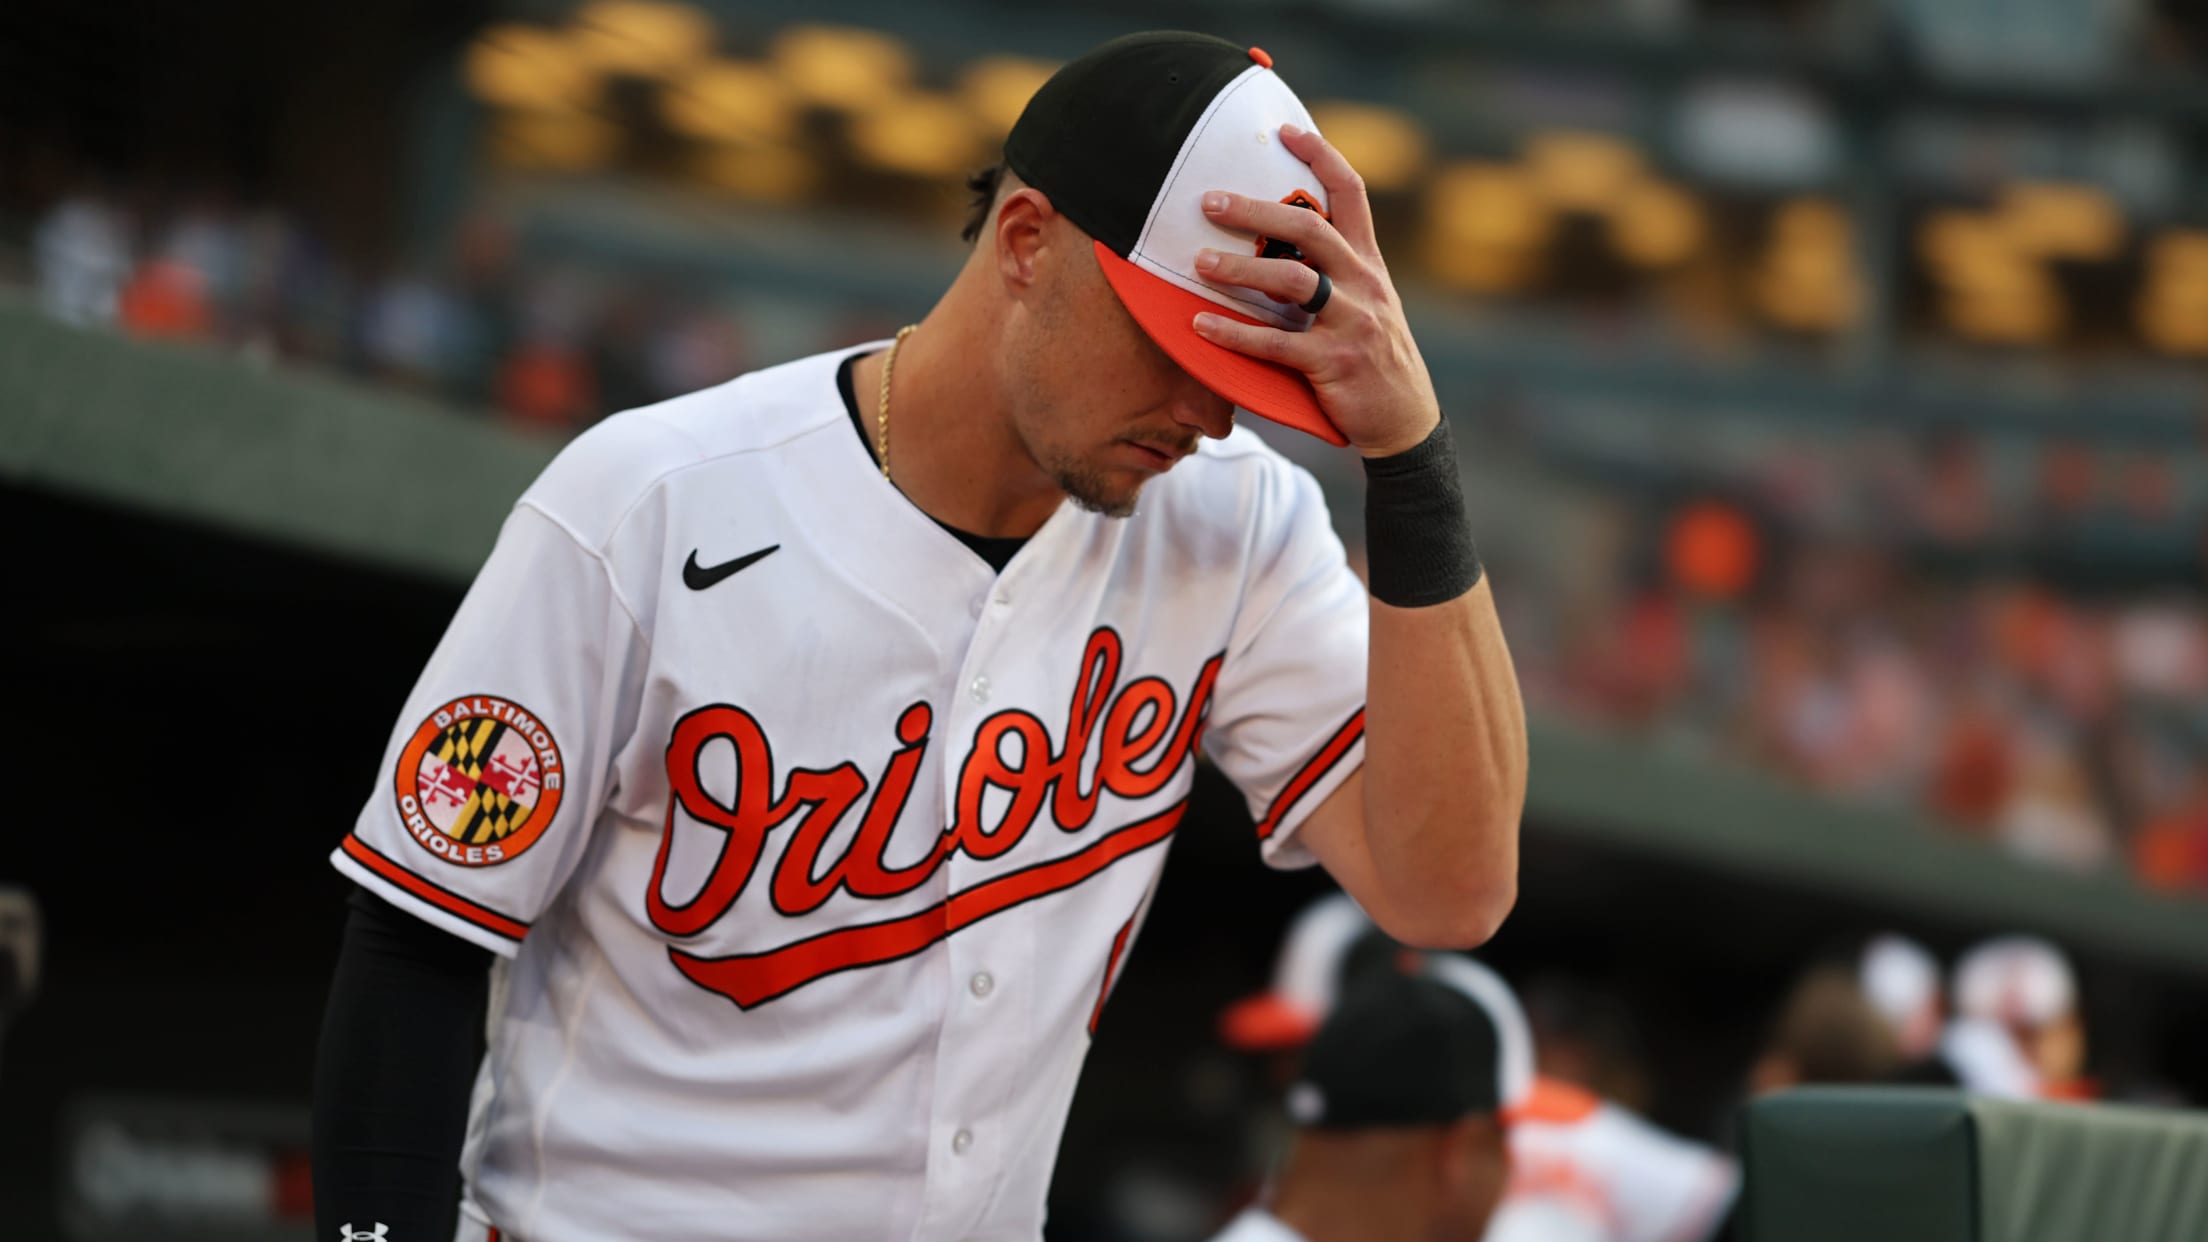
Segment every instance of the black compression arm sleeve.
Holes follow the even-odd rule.
[[[473,1081],[481,1055],[491,953],[355,889],[325,1015],[315,1076],[312,1157],[317,1238],[348,1236],[340,1227],[349,1224],[363,1236],[381,1222],[392,1242],[452,1238],[459,1194],[459,1161]]]

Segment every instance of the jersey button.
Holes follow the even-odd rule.
[[[970,1130],[962,1128],[955,1133],[951,1141],[951,1146],[954,1154],[963,1155],[969,1151],[974,1141],[973,1136]]]
[[[972,977],[969,984],[972,995],[978,999],[984,999],[993,993],[994,985],[993,977],[987,972],[979,972]]]
[[[970,684],[970,697],[975,704],[986,704],[990,697],[990,682],[986,675],[977,675]]]

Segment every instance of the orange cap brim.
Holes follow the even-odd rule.
[[[1348,445],[1348,438],[1325,416],[1305,376],[1292,367],[1243,354],[1198,337],[1191,322],[1196,314],[1207,311],[1254,325],[1268,326],[1146,272],[1096,240],[1094,246],[1099,265],[1118,298],[1142,329],[1174,362],[1216,395],[1256,414],[1338,445]]]
[[[1314,1035],[1318,1026],[1316,1019],[1302,1008],[1273,993],[1263,993],[1247,997],[1229,1006],[1219,1018],[1219,1036],[1228,1047],[1247,1052],[1271,1052],[1301,1047]]]

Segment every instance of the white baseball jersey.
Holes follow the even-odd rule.
[[[1251,1207],[1241,1213],[1221,1232],[1213,1237],[1212,1242],[1305,1242],[1304,1236],[1289,1227],[1261,1207]]]
[[[606,421],[576,440],[522,497],[405,707],[376,788],[333,863],[386,900],[502,956],[463,1162],[470,1231],[528,1242],[584,1240],[1031,1239],[1039,1235],[1056,1147],[1094,1024],[1144,913],[1189,794],[1199,745],[1246,794],[1271,864],[1308,864],[1296,828],[1361,761],[1368,609],[1311,478],[1242,430],[1147,483],[1134,517],[1110,520],[1065,503],[998,574],[880,477],[838,394],[839,354],[805,359]]]
[[[1539,1078],[1527,1103],[1516,1112],[1508,1135],[1513,1168],[1507,1192],[1485,1236],[1486,1242],[1550,1242],[1565,1238],[1599,1239],[1603,1242],[1701,1242],[1719,1227],[1739,1186],[1736,1162],[1712,1148],[1669,1134],[1624,1108],[1557,1080]]]

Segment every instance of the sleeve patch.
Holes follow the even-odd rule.
[[[421,722],[401,752],[393,776],[393,792],[400,821],[421,847],[445,862],[466,867],[494,866],[519,856],[538,840],[556,816],[565,779],[559,748],[547,725],[511,699],[477,695],[453,699]]]

